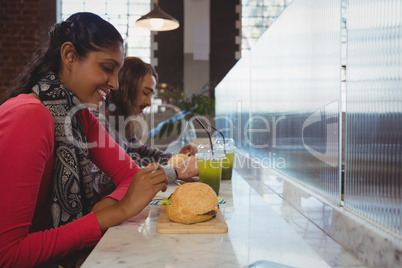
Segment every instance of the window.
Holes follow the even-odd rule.
[[[292,0],[242,0],[242,45],[241,43],[242,51],[242,56],[246,55],[250,49],[257,41],[267,28],[272,25],[272,24],[280,14]]]
[[[151,0],[59,0],[60,13],[58,17],[62,20],[67,19],[72,14],[78,12],[91,12],[97,14],[114,25],[120,32],[125,42],[125,50],[126,56],[135,56],[140,58],[144,61],[150,63],[151,61],[151,31],[135,26],[136,20],[145,14],[149,13],[151,9]]]

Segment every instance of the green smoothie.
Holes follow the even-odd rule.
[[[199,167],[199,178],[200,182],[205,183],[212,187],[218,196],[219,194],[220,184],[222,169],[222,160],[203,160],[199,159],[198,161]]]
[[[215,150],[220,153],[224,153],[227,159],[223,159],[222,164],[222,175],[221,179],[224,180],[231,180],[233,168],[233,164],[235,156],[236,148],[234,140],[231,138],[227,138],[223,139],[216,139],[214,142]]]
[[[222,162],[222,172],[221,179],[224,180],[230,180],[232,176],[233,165],[234,153],[226,153],[226,159],[223,159]]]

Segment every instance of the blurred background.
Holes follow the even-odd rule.
[[[145,113],[153,112],[153,119],[147,119],[151,129],[178,112],[168,106],[176,106],[181,100],[190,99],[194,95],[204,95],[214,100],[215,87],[235,64],[251,47],[291,1],[287,0],[270,1],[254,0],[241,1],[233,0],[125,0],[1,0],[0,11],[0,96],[19,72],[29,57],[47,37],[47,31],[53,24],[65,19],[73,13],[81,11],[89,11],[97,14],[109,21],[119,30],[125,41],[126,56],[136,56],[155,66],[159,76],[157,88],[158,92],[155,96],[152,109],[148,109]],[[176,19],[180,24],[179,28],[169,31],[152,31],[136,26],[136,20],[151,11],[156,5]],[[159,147],[165,147],[177,134],[166,140],[157,142]],[[214,115],[212,110],[206,114],[207,118]]]

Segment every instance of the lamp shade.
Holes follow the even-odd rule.
[[[173,17],[166,13],[166,12],[159,8],[159,6],[155,5],[154,9],[152,11],[138,19],[136,22],[136,26],[148,29],[152,31],[168,31],[176,29],[180,26],[179,22]]]

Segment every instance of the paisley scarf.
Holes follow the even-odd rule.
[[[50,72],[33,87],[32,91],[38,95],[44,106],[52,113],[54,120],[54,125],[55,159],[52,176],[53,184],[53,190],[50,210],[51,212],[51,227],[57,227],[69,223],[81,217],[90,212],[94,203],[94,198],[92,182],[91,167],[85,133],[82,125],[78,116],[78,112],[87,108],[77,97],[62,84],[55,73]]]

